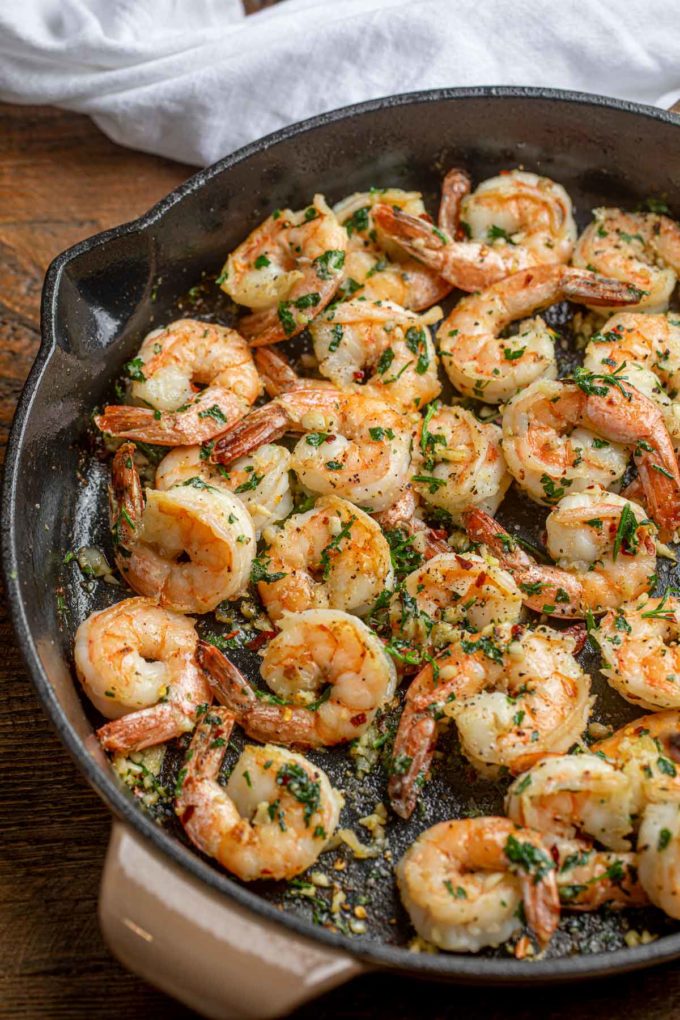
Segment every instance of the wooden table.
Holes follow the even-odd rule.
[[[22,666],[6,615],[0,606],[0,674],[4,682],[0,713],[0,788],[3,808],[0,835],[0,1016],[24,1020],[150,1018],[174,1019],[194,1015],[123,970],[110,956],[100,937],[96,917],[98,882],[109,831],[109,813],[85,783],[49,727]],[[188,175],[191,168],[121,148],[109,141],[84,117],[49,109],[0,106],[0,438],[5,439],[15,403],[38,346],[40,286],[46,266],[60,250],[86,236],[138,215]],[[533,1017],[663,1020],[680,1016],[680,967],[669,967],[637,975],[541,992],[480,990],[423,984],[394,977],[369,976],[298,1012],[298,1020],[337,1017],[443,1018],[464,1015],[470,1020],[516,1020]]]

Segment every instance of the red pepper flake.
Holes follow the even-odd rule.
[[[419,218],[420,218],[426,222],[433,224],[434,220],[432,216],[426,212],[422,212],[424,213],[419,214]]]
[[[488,575],[485,571],[482,571],[475,582],[476,587],[481,587],[485,584]]]
[[[456,559],[460,567],[465,570],[471,570],[473,565],[472,561],[465,559],[459,555],[456,554]]]
[[[448,538],[446,529],[435,529],[430,529],[432,535],[435,539],[442,540]]]
[[[267,641],[276,636],[277,630],[272,630],[270,631],[263,631],[246,644],[246,648],[255,651],[262,647]]]
[[[367,718],[366,713],[362,712],[350,718],[350,723],[354,726],[359,726],[365,723]]]
[[[523,625],[519,624],[513,624],[511,631],[511,635],[513,639],[518,639],[524,633],[524,629]]]
[[[364,380],[365,374],[363,370],[358,370],[353,373],[353,379],[358,383],[362,383]]]

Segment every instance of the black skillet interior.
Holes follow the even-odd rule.
[[[398,97],[320,118],[257,143],[201,173],[139,221],[84,242],[58,258],[47,276],[43,309],[43,347],[20,405],[12,436],[5,492],[3,531],[8,584],[17,631],[39,693],[59,731],[87,776],[114,810],[185,867],[254,910],[382,964],[434,975],[508,982],[595,974],[642,965],[680,953],[678,928],[652,910],[627,917],[603,913],[579,919],[565,918],[544,962],[519,964],[503,949],[477,957],[413,955],[402,950],[413,934],[395,895],[389,859],[358,861],[342,849],[321,859],[320,868],[342,887],[352,908],[366,904],[369,929],[349,943],[312,922],[326,920],[331,893],[318,889],[315,902],[293,894],[282,884],[244,888],[182,845],[183,835],[167,812],[162,828],[150,820],[114,780],[90,733],[99,720],[75,691],[71,673],[73,632],[87,613],[115,601],[124,593],[100,581],[84,585],[75,565],[63,563],[66,551],[95,544],[111,553],[107,526],[105,488],[109,468],[89,438],[91,409],[111,398],[114,382],[148,330],[183,314],[232,323],[234,312],[212,283],[226,253],[275,207],[301,208],[319,190],[331,203],[354,191],[387,185],[424,191],[431,211],[443,173],[454,164],[466,166],[475,182],[518,164],[560,180],[573,199],[580,227],[589,220],[591,208],[608,203],[634,208],[646,195],[664,199],[680,214],[680,152],[675,118],[657,111],[582,96],[515,89],[477,89]],[[439,745],[445,753],[425,791],[422,808],[408,824],[391,818],[387,838],[394,861],[421,830],[443,818],[499,811],[503,800],[500,787],[478,779],[460,756],[453,731]],[[314,756],[347,796],[343,824],[368,837],[357,821],[385,798],[385,772],[380,764],[367,778],[358,778],[345,751],[334,751]],[[616,726],[637,714],[596,675],[597,658],[586,650],[583,663],[595,676],[596,718]],[[510,494],[500,516],[534,543],[539,538],[545,515],[537,506]],[[570,308],[558,305],[549,315],[566,340],[563,362],[569,364]],[[663,936],[649,945],[625,948],[624,933],[628,925]],[[162,779],[170,784],[181,754],[177,748],[167,756]],[[254,653],[236,652],[237,662],[252,675],[258,661]]]

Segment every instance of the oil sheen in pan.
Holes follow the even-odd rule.
[[[326,876],[319,885],[310,884],[306,875],[289,883],[257,882],[248,887],[266,899],[317,924],[332,925],[356,939],[367,939],[407,946],[415,936],[395,888],[393,866],[422,830],[443,819],[502,813],[507,780],[490,782],[480,778],[460,753],[453,725],[440,739],[431,779],[424,787],[419,805],[408,823],[388,812],[385,849],[377,856],[359,860],[345,844],[322,855],[312,871]],[[356,761],[344,747],[306,753],[323,768],[346,798],[340,826],[353,830],[362,843],[370,845],[372,836],[358,821],[372,814],[378,802],[387,805],[386,787],[390,740],[398,721],[399,709],[386,714],[379,724],[382,744],[370,774],[357,774]],[[679,925],[655,909],[610,911],[605,908],[593,914],[565,913],[546,955],[553,958],[581,953],[597,953],[624,947],[627,931],[645,931],[658,936],[677,930]],[[81,450],[80,475],[71,549],[92,545],[104,549],[113,563],[106,492],[110,466],[99,438],[89,435]],[[105,607],[123,596],[123,590],[99,581],[84,581],[74,561],[64,567],[64,596],[68,611],[62,615],[65,644],[70,650],[76,627],[93,610]],[[160,322],[186,315],[236,326],[237,311],[214,284],[214,277],[206,277],[165,311]],[[598,656],[587,644],[578,659],[592,678],[597,699],[592,719],[616,727],[640,714],[610,688],[598,670]],[[540,547],[547,509],[534,504],[512,486],[497,516],[507,530]],[[172,794],[189,736],[169,744],[158,781],[170,795],[167,803],[160,801],[150,809],[157,821],[184,843],[190,845],[172,810]],[[550,308],[544,315],[560,337],[556,345],[560,375],[567,374],[580,360],[574,320],[576,307],[563,302]],[[259,683],[259,656],[245,647],[228,653],[252,682]],[[246,741],[237,726],[222,767],[226,776]],[[680,584],[680,570],[662,558],[659,562],[660,591],[669,583]],[[235,627],[221,623],[211,615],[199,619],[199,632],[224,635]],[[307,335],[279,346],[294,360],[310,347]],[[508,957],[506,947],[484,950],[478,955]],[[103,721],[84,698],[87,715],[95,726]],[[445,400],[452,392],[447,381],[441,398]],[[235,611],[236,625],[248,622]],[[418,188],[412,179],[399,185]],[[434,208],[434,195],[426,197]],[[443,303],[447,311],[453,299]]]

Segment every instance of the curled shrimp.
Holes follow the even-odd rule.
[[[618,376],[582,372],[573,384],[539,380],[512,399],[503,412],[503,450],[510,472],[532,499],[552,506],[569,490],[572,494],[596,483],[608,488],[621,479],[629,456],[623,447],[631,447],[650,515],[659,527],[663,541],[672,536],[680,522],[680,474],[673,447],[661,410],[647,397]]]
[[[611,909],[647,906],[649,899],[640,881],[638,871],[639,859],[637,853],[621,852],[617,853],[597,850],[587,841],[559,839],[543,836],[546,841],[552,842],[551,851],[557,863],[556,878],[562,910],[593,911],[604,905]]]
[[[426,414],[420,433],[420,447],[423,463],[413,481],[416,492],[425,502],[448,512],[456,523],[460,523],[462,512],[471,507],[479,507],[490,514],[495,513],[511,482],[501,448],[501,430],[496,424],[480,422],[472,412],[463,408],[432,405]]]
[[[572,203],[565,189],[555,181],[530,172],[515,169],[483,181],[473,193],[462,198],[459,218],[465,225],[466,232],[472,241],[486,242],[495,250],[513,247],[528,251],[540,263],[567,263],[572,255],[577,233],[572,211]]]
[[[313,493],[338,496],[375,511],[386,509],[397,499],[407,484],[410,476],[412,435],[409,419],[378,398],[361,393],[348,393],[333,389],[304,388],[284,393],[268,404],[251,412],[246,418],[216,441],[211,456],[212,461],[227,464],[290,431],[304,434],[293,450],[291,465],[303,486]]]
[[[344,281],[342,285],[343,296],[350,296],[355,293],[370,301],[387,301],[417,311],[429,308],[446,296],[452,287],[442,277],[415,259],[408,257],[374,219],[373,210],[377,204],[386,202],[417,218],[428,217],[420,193],[393,188],[374,189],[369,192],[352,194],[335,205],[334,212],[347,231],[348,239]]]
[[[660,406],[669,432],[677,448],[680,437],[680,406],[676,401],[680,388],[680,321],[675,313],[664,314],[619,312],[607,320],[601,328],[592,335],[585,354],[584,368],[594,373],[607,373],[618,372],[634,386]]]
[[[411,646],[428,649],[439,647],[450,642],[456,634],[456,628],[463,627],[476,631],[495,623],[507,621],[515,622],[519,617],[521,609],[521,595],[511,575],[506,571],[475,554],[460,555],[452,552],[434,556],[406,577],[391,599],[389,610],[391,628],[398,642]]]
[[[651,902],[672,918],[680,919],[680,801],[674,800],[650,804],[646,807],[638,839],[638,867],[640,881]]]
[[[315,195],[311,206],[301,211],[277,210],[249,235],[229,256],[218,280],[223,290],[237,303],[251,308],[254,312],[240,321],[239,328],[253,345],[276,343],[296,335],[331,301],[342,279],[347,245],[347,234],[321,195]]]
[[[594,210],[594,219],[577,240],[573,258],[573,265],[587,267],[636,287],[638,294],[635,310],[650,312],[661,312],[666,310],[677,279],[677,273],[680,268],[680,226],[667,216],[649,213],[629,213],[617,208],[599,208]]]
[[[340,388],[359,388],[363,392],[372,392],[400,410],[418,410],[440,393],[441,387],[437,372],[437,358],[428,325],[433,319],[402,308],[391,301],[372,302],[356,299],[341,303],[315,319],[310,328],[320,372]],[[439,320],[441,312],[436,308],[433,315]]]
[[[507,769],[514,774],[524,771],[545,755],[566,752],[584,734],[593,700],[590,695],[590,677],[583,671],[574,657],[576,638],[571,634],[540,627],[515,637],[505,624],[487,646],[502,670],[494,689],[483,691],[459,703],[454,700],[444,710],[455,719],[462,750],[480,774],[494,778]]]
[[[145,499],[133,459],[134,445],[126,442],[118,450],[113,460],[110,498],[116,562],[123,577],[137,593],[157,599],[161,606],[181,612],[205,613],[215,609],[220,602],[238,595],[247,585],[256,548],[255,535],[250,516],[238,498],[204,483],[200,486],[183,484],[167,491],[147,490]]]
[[[603,655],[602,671],[611,686],[629,702],[647,710],[680,709],[680,648],[677,641],[680,635],[680,599],[666,593],[662,598],[648,598],[641,601],[623,604],[603,617],[590,634],[596,641]]]
[[[625,285],[590,272],[559,265],[542,265],[510,275],[478,293],[463,298],[438,327],[437,336],[443,365],[453,385],[463,394],[492,404],[506,400],[541,377],[555,379],[556,369],[554,346],[556,335],[540,317],[523,318],[538,309],[564,299],[610,305],[631,303],[630,291]],[[517,334],[503,338],[502,332],[517,319],[521,319]]]
[[[378,524],[366,513],[347,501],[334,496],[320,498],[311,510],[291,516],[277,531],[268,534],[269,543],[261,556],[265,577],[258,581],[258,590],[266,610],[272,620],[278,622],[285,613],[315,608],[341,609],[359,615],[368,613],[383,590],[393,586],[393,572],[389,545]]]
[[[89,699],[104,716],[112,720],[96,732],[104,749],[129,752],[164,742],[193,729],[197,707],[212,700],[211,690],[196,661],[197,637],[193,620],[158,606],[151,598],[130,598],[89,616],[77,629],[74,653],[77,674]]]
[[[468,511],[463,515],[468,534],[474,541],[485,543],[504,568],[514,574],[527,607],[554,617],[585,618],[589,612],[600,613],[618,606],[648,590],[656,568],[655,529],[638,505],[595,486],[590,489],[563,497],[546,519],[547,550],[556,565],[541,565],[520,548],[516,540],[489,516],[478,510]]]
[[[221,465],[212,464],[209,459],[210,445],[202,446],[179,447],[170,451],[157,466],[154,486],[161,491],[167,491],[179,485],[201,487],[205,486],[237,495],[250,515],[256,535],[259,536],[263,528],[287,517],[292,512],[293,502],[289,479],[290,453],[285,447],[275,444],[264,444],[250,455],[239,458],[227,469]]]
[[[613,850],[629,850],[637,806],[635,791],[628,777],[608,761],[593,753],[547,757],[519,776],[509,788],[505,801],[505,812],[516,824],[529,826],[557,837],[571,839],[582,834]]]
[[[680,712],[676,710],[665,710],[642,716],[625,725],[606,738],[592,745],[591,752],[601,755],[627,775],[633,785],[636,805],[635,814],[639,817],[647,803],[680,799]]]
[[[261,383],[248,346],[236,331],[215,324],[183,318],[147,335],[136,357],[126,366],[132,379],[131,396],[136,401],[143,401],[147,406],[108,405],[94,420],[102,431],[115,436],[170,446],[186,445],[205,442],[244,416],[261,393]],[[205,387],[198,393],[196,383]]]
[[[212,645],[200,645],[200,660],[209,677],[219,701],[236,714],[239,723],[250,737],[261,741],[317,747],[337,745],[358,737],[367,729],[379,708],[393,696],[396,685],[396,671],[381,642],[363,622],[341,610],[315,609],[285,616],[280,623],[280,632],[269,642],[262,660],[260,674],[277,698],[270,702],[258,696],[235,666]]]
[[[186,757],[180,791],[175,804],[175,810],[189,838],[195,846],[243,881],[290,879],[314,863],[333,834],[338,822],[341,800],[325,773],[302,756],[278,747],[248,745],[242,753],[224,787],[217,780],[234,722],[234,716],[224,709],[212,708],[198,725]]]
[[[554,862],[539,832],[516,826],[505,818],[482,817],[441,822],[422,833],[404,854],[396,868],[397,882],[403,903],[418,934],[441,949],[460,952],[476,952],[487,946],[496,946],[506,941],[522,927],[520,906],[541,946],[547,944],[558,926],[560,910]]]

